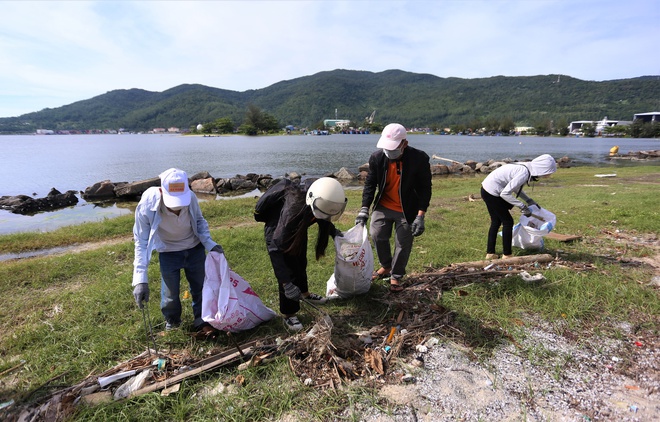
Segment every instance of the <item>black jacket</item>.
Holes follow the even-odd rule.
[[[404,214],[409,224],[413,222],[419,210],[426,211],[429,205],[432,191],[431,173],[428,155],[423,151],[407,146],[401,158],[401,180],[399,193]],[[373,203],[375,208],[381,198],[385,184],[389,160],[382,150],[378,150],[369,157],[369,171],[365,182],[362,199],[362,207],[370,207]]]
[[[329,231],[334,234],[335,229],[333,224],[324,220],[319,220],[314,217],[310,207],[306,206],[304,200],[304,194],[315,179],[308,179],[301,184],[295,183],[288,179],[283,179],[265,192],[257,202],[254,213],[254,220],[265,223],[264,234],[269,252],[284,251],[291,246],[294,235],[300,230],[304,230],[304,242],[305,248],[299,253],[306,254],[307,234],[307,228],[315,223],[321,225],[330,225],[333,230]],[[298,196],[295,191],[302,192],[302,195]]]

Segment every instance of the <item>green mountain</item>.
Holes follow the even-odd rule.
[[[140,89],[118,90],[64,106],[26,114],[18,117],[0,118],[0,133],[28,133],[40,128],[58,130],[126,129],[132,131],[146,131],[158,127],[166,128],[174,126],[183,129],[228,116],[237,127],[243,122],[248,105],[254,105],[276,118],[280,124],[310,127],[325,119],[347,119],[360,123],[376,109],[376,122],[383,124],[395,121],[408,126],[427,126],[444,127],[454,124],[466,124],[477,119],[512,119],[518,126],[531,126],[540,121],[569,122],[573,120],[600,120],[605,116],[614,120],[632,120],[634,114],[660,110],[660,76],[650,76],[601,82],[580,80],[563,75],[548,75],[524,77],[510,77],[500,76],[476,79],[445,78],[396,70],[380,72],[333,70],[277,83],[262,89],[239,92],[198,85],[181,85],[162,92],[152,92]]]

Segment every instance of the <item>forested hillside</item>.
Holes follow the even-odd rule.
[[[333,70],[278,83],[262,89],[239,92],[198,85],[181,85],[162,92],[152,92],[139,89],[117,90],[68,105],[9,118],[0,118],[0,133],[30,133],[39,128],[57,130],[125,129],[132,131],[147,131],[157,127],[188,129],[202,123],[228,117],[236,127],[243,123],[248,105],[254,105],[275,118],[281,126],[313,127],[323,120],[337,117],[361,123],[376,109],[376,121],[385,124],[394,120],[410,127],[445,127],[490,119],[509,119],[519,126],[533,126],[544,120],[565,124],[573,120],[599,120],[606,116],[615,120],[632,120],[634,113],[660,111],[660,77],[654,76],[600,82],[580,80],[563,75],[512,77],[499,76],[479,79],[442,78],[431,75],[392,70],[376,73],[363,71]]]

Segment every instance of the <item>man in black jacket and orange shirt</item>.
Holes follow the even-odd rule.
[[[361,208],[356,219],[355,224],[366,224],[371,206],[373,204],[370,229],[381,268],[373,273],[372,280],[382,279],[390,277],[390,292],[398,292],[403,289],[402,281],[412,248],[413,238],[422,234],[425,230],[424,217],[430,202],[431,194],[431,175],[429,157],[426,153],[408,145],[406,129],[399,123],[391,123],[385,127],[377,144],[378,150],[371,155],[369,161],[369,169],[363,192]],[[395,245],[393,255],[390,244],[393,226],[395,231]]]

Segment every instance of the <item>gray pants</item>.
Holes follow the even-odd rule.
[[[413,238],[410,224],[407,222],[403,213],[394,211],[378,205],[372,213],[370,226],[371,236],[374,243],[377,255],[380,263],[383,268],[390,268],[392,277],[400,279],[405,275],[405,271],[413,245]],[[392,254],[390,241],[393,226],[395,231],[394,242],[394,254]]]

